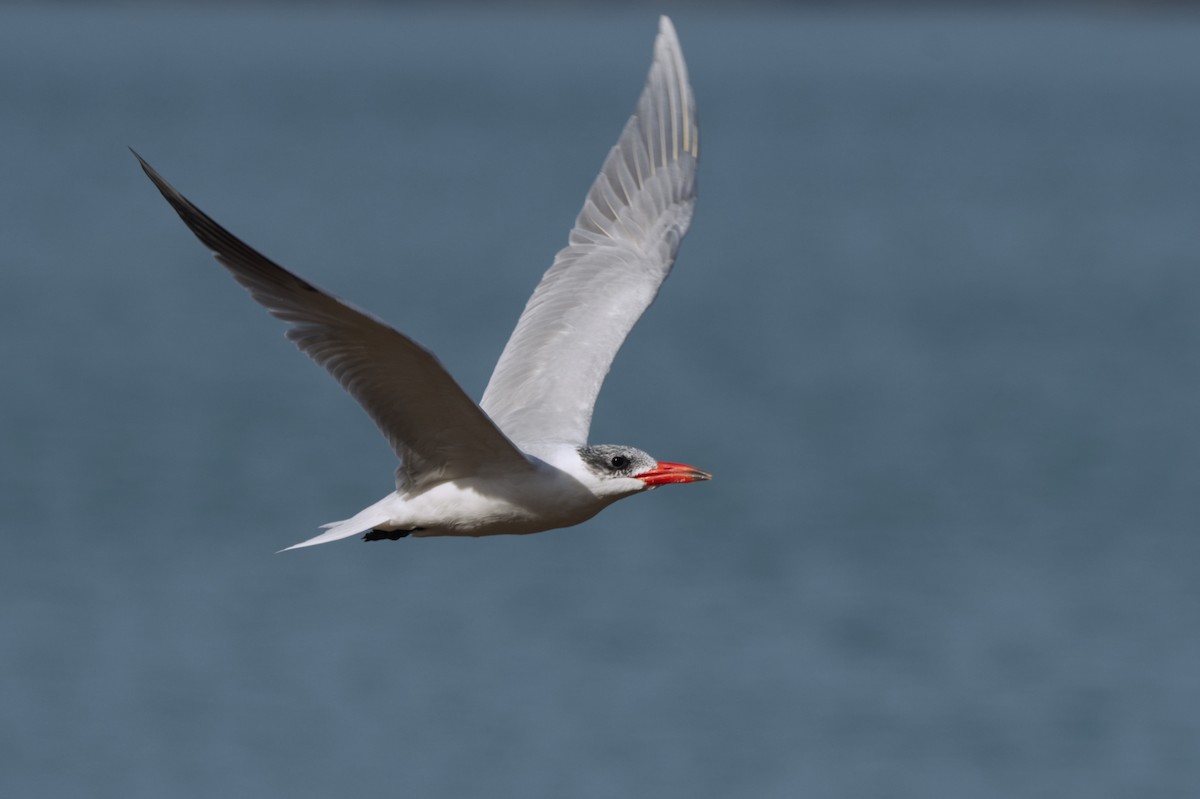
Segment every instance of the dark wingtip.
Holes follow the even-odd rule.
[[[141,155],[131,146],[127,148],[137,160],[144,172],[153,179],[157,174]]]
[[[137,160],[142,169],[168,201],[179,210],[179,206],[176,200],[182,200],[185,204],[190,205],[166,180],[162,178],[152,166],[135,150],[129,146],[130,151]]]
[[[164,198],[197,238],[220,259],[239,261],[249,263],[270,261],[231,234],[200,210],[169,183],[147,162],[134,150],[130,148],[142,169]],[[270,264],[270,268],[278,268],[275,264]]]
[[[318,288],[284,269],[236,237],[199,209],[163,178],[131,147],[131,151],[145,173],[181,219],[193,233],[239,281],[244,282],[250,276],[279,285],[321,293]]]

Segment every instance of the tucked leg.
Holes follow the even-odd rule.
[[[405,530],[388,530],[374,529],[363,535],[363,541],[393,540],[398,540],[408,536],[412,533],[422,529],[418,527]]]

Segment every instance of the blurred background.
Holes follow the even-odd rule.
[[[864,7],[631,3],[613,7],[173,5],[0,7],[0,357],[6,376],[0,394],[0,795],[16,797],[402,796],[507,797],[1180,797],[1200,787],[1200,425],[1200,16],[1171,6]],[[342,544],[272,555],[391,491],[393,456],[362,412],[211,259],[158,196],[125,148],[133,146],[202,208],[268,255],[424,342],[477,397],[529,293],[552,259],[641,89],[660,11],[676,22],[700,105],[703,141],[698,211],[673,275],[618,359],[598,405],[592,441],[627,443],[713,471],[716,480],[625,501],[578,528],[529,537]]]

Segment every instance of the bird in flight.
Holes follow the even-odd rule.
[[[568,239],[529,300],[478,404],[474,403],[429,351],[383,322],[340,301],[258,253],[199,210],[134,152],[143,170],[187,226],[262,306],[289,325],[286,336],[337,380],[371,416],[399,458],[395,491],[348,519],[324,525],[322,533],[286,549],[305,547],[363,534],[364,540],[398,539],[408,536],[476,536],[531,533],[580,524],[617,500],[664,485],[712,479],[709,474],[691,466],[658,460],[633,446],[586,444],[594,403],[616,353],[670,271],[693,213],[699,145],[695,105],[681,49],[670,20],[661,17],[652,64],[639,102],[593,184]]]

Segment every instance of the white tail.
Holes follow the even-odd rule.
[[[381,507],[389,497],[363,510],[350,519],[326,524],[321,526],[325,531],[312,538],[285,548],[281,552],[322,544],[346,538],[369,531],[380,525],[387,524],[390,520],[390,515]]]

